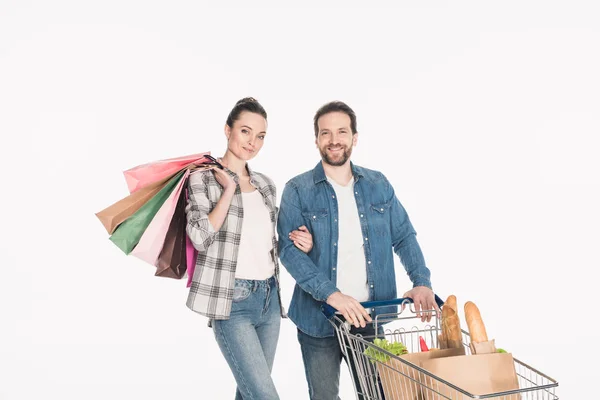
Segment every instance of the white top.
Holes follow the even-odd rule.
[[[235,278],[239,279],[262,280],[266,280],[275,274],[275,268],[271,253],[273,246],[272,240],[273,234],[272,229],[273,229],[268,209],[264,202],[263,197],[257,189],[252,192],[242,192],[242,198],[244,214],[239,245]]]
[[[351,296],[361,302],[369,300],[369,292],[367,280],[366,261],[359,214],[354,195],[354,177],[344,186],[338,184],[333,180],[328,177],[328,179],[336,193],[339,215],[338,219],[339,223],[338,228],[339,235],[337,244],[338,252],[336,271],[337,271],[337,288],[344,294]]]

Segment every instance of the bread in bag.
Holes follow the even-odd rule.
[[[471,339],[471,341],[479,343],[488,341],[487,333],[478,308],[472,301],[467,301],[464,306],[465,317]]]

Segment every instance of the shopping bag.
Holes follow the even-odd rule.
[[[191,287],[192,282],[195,269],[198,252],[191,241],[186,230],[185,242],[186,240],[186,256],[187,266],[186,270],[187,274],[187,283],[186,287]],[[186,202],[190,201],[189,200],[188,189],[186,186],[185,190],[185,194]],[[187,227],[187,217],[185,221]]]
[[[479,396],[519,389],[519,385],[513,358],[511,353],[492,353],[486,354],[468,355],[444,358],[425,360],[421,362],[421,367],[436,376],[456,386],[473,395]],[[472,399],[472,397],[464,395],[447,385],[440,385],[435,389],[441,394],[453,399]],[[516,400],[521,398],[519,394],[502,396],[503,400]]]
[[[109,239],[126,254],[130,254],[139,241],[142,235],[160,208],[175,188],[183,176],[185,171],[181,171],[172,178],[166,184],[156,195],[149,200],[129,218],[119,225]]]
[[[205,152],[173,158],[155,161],[137,166],[129,169],[123,172],[130,192],[133,193],[149,185],[154,182],[159,181],[189,166],[201,163],[208,160],[204,157],[211,152]]]
[[[176,279],[180,279],[185,275],[187,266],[186,261],[186,244],[185,240],[186,234],[185,208],[186,200],[184,196],[179,196],[176,209],[169,225],[164,244],[157,259],[156,266],[157,268],[155,276],[167,277]]]
[[[186,287],[191,287],[192,282],[195,269],[198,252],[193,245],[189,237],[186,232],[186,250],[187,270],[187,274],[188,278]]]
[[[182,195],[182,190],[185,185],[190,171],[186,168],[182,177],[175,188],[153,218],[148,226],[143,233],[138,243],[131,252],[132,255],[154,266],[158,258],[166,237],[169,226],[173,218],[179,199],[184,197]]]
[[[464,348],[452,348],[454,349],[432,350],[425,352],[416,352],[397,356],[411,364],[404,363],[396,358],[391,358],[382,365],[378,365],[378,372],[386,400],[419,400],[427,397],[423,397],[423,384],[427,384],[425,378],[414,366],[421,366],[422,362],[432,359],[452,357],[466,354]]]
[[[164,186],[175,174],[173,174],[164,179],[155,182],[125,197],[101,211],[95,214],[104,226],[108,233],[112,234],[118,225],[135,213],[139,208],[160,191]]]

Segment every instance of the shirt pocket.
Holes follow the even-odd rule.
[[[376,237],[382,238],[383,237],[390,237],[390,231],[391,219],[390,215],[391,201],[386,203],[374,203],[370,205],[370,209],[371,225]]]
[[[329,214],[327,209],[317,209],[310,211],[303,211],[302,214],[305,224],[313,238],[313,245],[318,243],[322,243],[328,240],[329,232]]]

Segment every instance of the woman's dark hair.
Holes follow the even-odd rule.
[[[230,112],[227,118],[226,122],[229,127],[233,127],[235,121],[239,119],[240,114],[245,111],[255,113],[260,115],[267,119],[267,114],[265,110],[262,106],[257,100],[252,97],[247,97],[238,101]]]
[[[334,112],[341,112],[346,114],[350,117],[352,134],[357,133],[357,124],[356,115],[354,111],[348,105],[343,102],[339,101],[332,101],[322,106],[316,113],[313,121],[314,125],[315,137],[318,137],[318,122],[319,118],[326,114]]]

